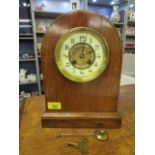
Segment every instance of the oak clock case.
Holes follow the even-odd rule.
[[[41,118],[43,127],[87,127],[96,128],[100,127],[107,128],[117,128],[121,126],[121,118],[120,114],[117,110],[119,87],[121,70],[122,56],[122,47],[120,38],[115,28],[105,17],[93,12],[83,11],[76,11],[64,14],[58,17],[50,26],[44,37],[41,54],[42,69],[44,80],[43,80],[45,95],[45,105],[46,109]]]

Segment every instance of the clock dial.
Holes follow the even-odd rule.
[[[72,29],[63,35],[58,41],[58,42],[56,46],[55,55],[56,63],[59,70],[65,77],[73,81],[78,82],[86,82],[91,81],[95,79],[100,76],[105,69],[107,65],[109,57],[109,52],[107,44],[105,40],[100,34],[100,33],[93,29],[82,27],[78,27],[80,28],[76,28]]]

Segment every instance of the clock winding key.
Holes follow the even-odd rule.
[[[74,142],[68,142],[67,145],[78,149],[80,150],[82,155],[88,155],[88,139],[87,138],[83,138],[81,142],[78,143]]]

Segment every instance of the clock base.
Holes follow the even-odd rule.
[[[78,112],[70,112],[72,113],[66,112],[52,112],[54,113],[49,112],[45,112],[42,116],[42,126],[45,127],[51,127],[62,128],[60,127],[67,128],[120,128],[121,126],[121,117],[120,113],[116,112]]]

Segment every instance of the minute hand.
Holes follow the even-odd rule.
[[[82,53],[80,54],[84,55],[83,52],[84,54],[85,44],[86,46],[87,36],[86,38],[83,49],[82,48]]]

